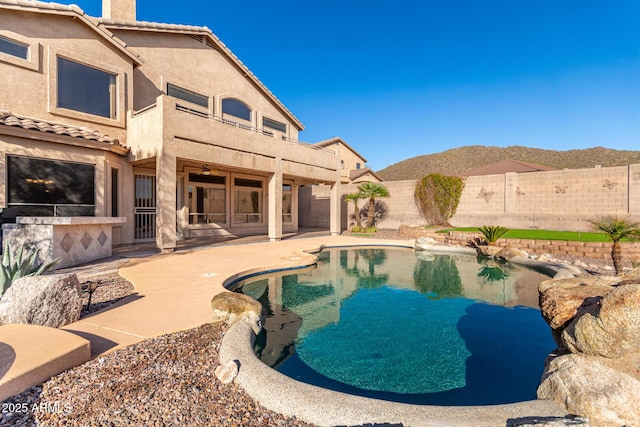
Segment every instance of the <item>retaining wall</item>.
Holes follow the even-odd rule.
[[[502,247],[509,246],[520,249],[532,254],[569,255],[575,257],[582,257],[611,260],[611,242],[583,242],[548,240],[516,239],[509,239],[501,238],[495,243]],[[482,233],[458,232],[436,233],[434,229],[427,229],[422,227],[400,226],[399,235],[408,238],[430,237],[440,242],[462,246],[466,246],[468,241],[478,237],[482,237]],[[623,259],[640,262],[640,242],[621,242]]]

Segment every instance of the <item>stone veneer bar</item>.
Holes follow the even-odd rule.
[[[8,241],[11,246],[15,248],[25,245],[39,249],[38,262],[44,262],[60,259],[53,269],[63,268],[77,265],[112,255],[112,227],[124,225],[126,218],[122,217],[18,217],[15,224],[3,224],[3,241]]]

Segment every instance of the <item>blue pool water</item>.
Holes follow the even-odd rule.
[[[546,356],[555,346],[550,333],[537,308],[537,283],[548,278],[541,274],[511,265],[477,260],[475,256],[417,254],[409,249],[335,249],[320,253],[317,267],[253,277],[238,283],[238,290],[258,299],[269,313],[263,331],[257,338],[255,351],[262,361],[284,374],[303,382],[353,394],[409,403],[448,405],[482,405],[508,403],[535,399]]]

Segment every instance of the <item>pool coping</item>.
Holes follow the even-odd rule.
[[[477,406],[450,406],[420,405],[394,402],[352,395],[300,382],[284,375],[266,365],[257,358],[253,351],[255,335],[250,325],[240,322],[231,326],[224,336],[219,351],[220,363],[224,365],[233,361],[240,367],[235,380],[252,398],[270,410],[322,426],[355,425],[378,423],[399,423],[416,427],[448,426],[453,427],[476,427],[506,425],[510,422],[543,417],[563,417],[567,415],[566,410],[555,401],[538,399],[510,404]],[[522,257],[516,257],[510,261],[550,275],[554,278],[574,277],[570,269],[562,265],[541,262]],[[432,252],[476,254],[473,248],[434,246],[426,251]],[[346,245],[323,246],[305,251],[307,253],[316,253],[325,249],[336,248],[362,247],[362,245]],[[407,244],[391,245],[370,244],[364,246],[413,248]],[[225,281],[225,288],[244,277],[240,274]]]

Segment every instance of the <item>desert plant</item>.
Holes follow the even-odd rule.
[[[391,196],[388,190],[383,184],[370,182],[366,182],[358,186],[358,191],[361,196],[365,199],[369,199],[368,219],[367,223],[367,227],[374,227],[375,221],[375,200],[379,198],[387,197]]]
[[[359,193],[351,193],[343,195],[346,202],[352,202],[354,205],[354,215],[356,223],[354,227],[354,231],[362,229],[362,225],[361,221],[360,212],[358,205],[359,201],[364,197]]]
[[[640,238],[640,224],[631,221],[627,218],[615,216],[607,216],[600,219],[590,221],[594,228],[595,229],[605,233],[612,242],[611,256],[616,275],[620,274],[622,270],[622,253],[619,241],[625,238]]]
[[[54,260],[48,263],[37,264],[36,261],[38,254],[38,249],[31,249],[25,255],[24,246],[20,247],[19,251],[15,253],[8,242],[5,242],[3,252],[2,261],[0,265],[0,298],[6,292],[15,280],[22,277],[41,275],[56,264],[59,260]]]
[[[459,203],[464,186],[464,182],[463,178],[432,173],[424,177],[417,183],[414,195],[415,201],[418,208],[422,215],[430,225],[448,225],[448,221],[455,213]]]
[[[507,228],[500,226],[483,226],[478,228],[478,229],[483,235],[486,240],[488,245],[495,246],[498,239],[504,235],[508,230]]]

